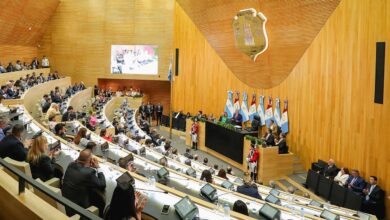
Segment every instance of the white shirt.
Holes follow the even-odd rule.
[[[369,197],[373,190],[376,186],[377,185],[371,185],[369,190],[367,194],[365,199],[368,200],[371,198]]]
[[[344,186],[346,183],[349,177],[349,175],[347,174],[342,174],[342,173],[340,170],[334,179],[334,181],[337,181],[339,185]]]
[[[48,58],[43,58],[42,61],[42,67],[49,67],[49,62]]]

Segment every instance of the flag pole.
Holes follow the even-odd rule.
[[[172,108],[173,96],[173,77],[174,77],[172,73],[172,67],[173,57],[173,53],[171,56],[170,68],[169,72],[170,76],[169,81],[170,79],[170,108],[169,106],[170,114],[170,122],[169,135],[169,139],[172,139],[172,130],[173,114]]]

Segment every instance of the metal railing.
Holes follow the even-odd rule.
[[[55,193],[46,186],[38,182],[31,177],[28,176],[24,173],[18,169],[6,162],[4,159],[0,158],[0,165],[2,166],[18,177],[18,186],[19,192],[18,190],[19,195],[25,192],[26,184],[26,183],[30,185],[35,189],[40,191],[54,200],[59,203],[72,210],[77,214],[80,215],[81,219],[100,220],[102,219],[91,212],[74,203],[66,198]]]

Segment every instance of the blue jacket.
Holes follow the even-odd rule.
[[[359,176],[360,177],[355,177],[357,178],[351,186],[351,189],[355,192],[362,192],[365,187],[366,184],[364,180]],[[354,177],[352,175],[350,176],[349,177],[347,181],[347,185],[351,184],[352,180],[353,182]]]
[[[262,199],[259,193],[258,192],[258,191],[257,187],[249,185],[243,184],[245,185],[239,186],[237,188],[237,192],[238,192],[245,195],[253,197],[253,198]]]

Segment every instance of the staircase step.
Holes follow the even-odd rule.
[[[286,176],[282,178],[286,180],[297,189],[301,191],[303,192],[301,193],[308,193],[310,196],[310,198],[321,202],[326,202],[325,200],[318,196],[314,193],[302,186],[302,183],[304,182],[301,177],[293,175],[292,176],[288,177]],[[302,181],[300,182],[299,183],[300,178]],[[290,178],[291,177],[295,178],[294,179]],[[298,182],[296,181],[297,179],[298,181]]]

